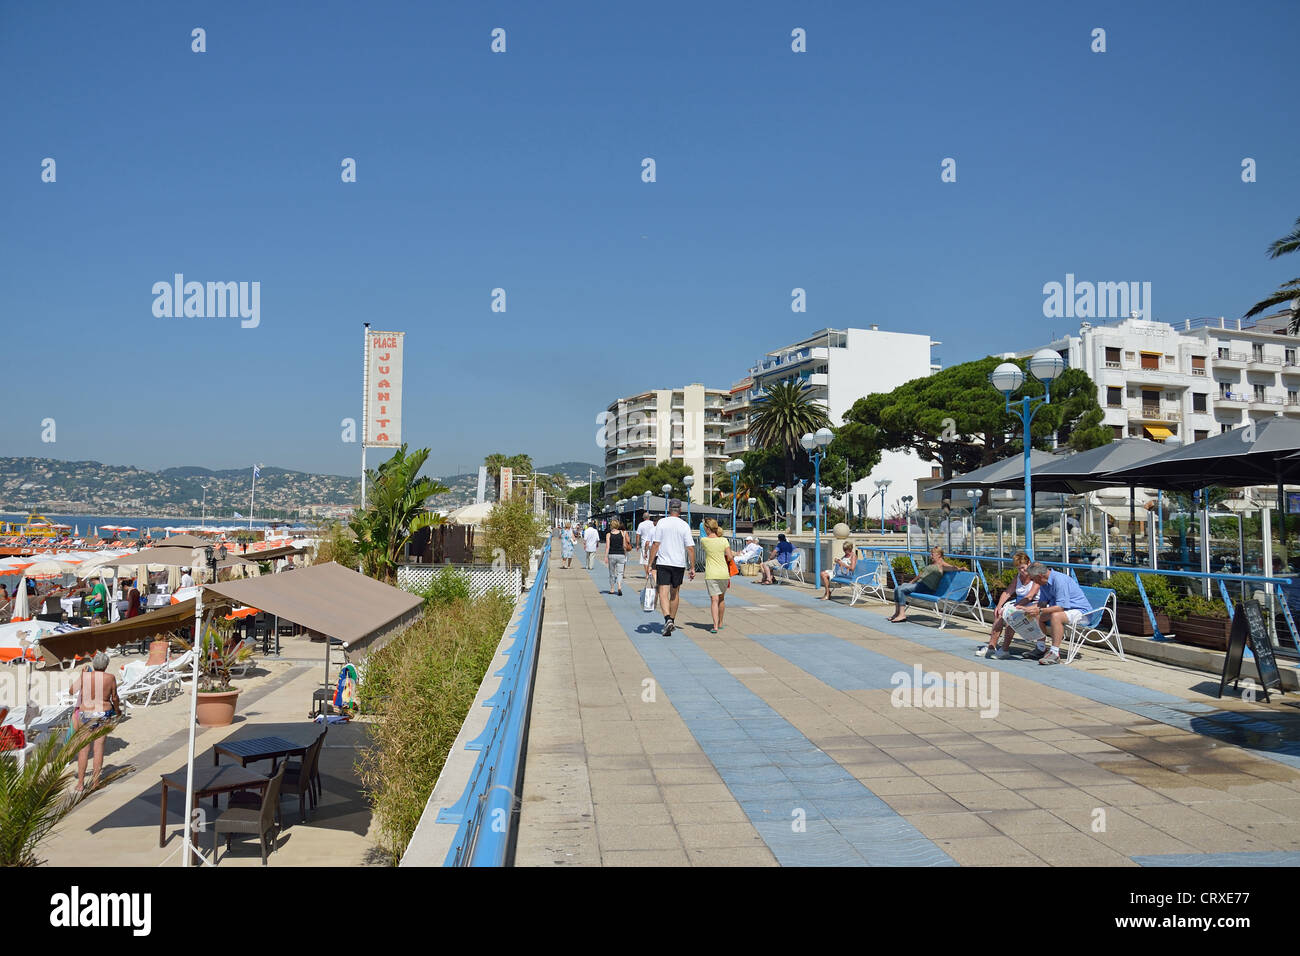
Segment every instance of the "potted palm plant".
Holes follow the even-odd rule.
[[[227,726],[232,724],[239,690],[231,685],[232,669],[249,661],[253,655],[252,648],[235,638],[232,622],[221,621],[209,623],[202,639],[198,664],[199,684],[197,691],[197,721],[200,726],[211,727]],[[188,650],[190,646],[181,642],[183,647]]]

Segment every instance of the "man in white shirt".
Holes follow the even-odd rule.
[[[591,571],[594,567],[595,556],[599,545],[599,534],[594,525],[588,525],[583,534],[583,539],[586,556],[586,568]]]
[[[763,554],[761,546],[758,544],[757,537],[750,536],[745,539],[746,543],[744,548],[740,554],[735,557],[736,564],[757,563],[762,561]]]
[[[636,529],[637,542],[640,552],[640,559],[646,579],[650,579],[650,551],[653,543],[656,526],[648,512]]]
[[[191,569],[187,567],[183,567],[180,582],[180,588],[191,588],[195,586],[194,580],[191,574]]]
[[[681,502],[675,499],[669,503],[669,514],[658,522],[651,551],[651,563],[655,570],[661,611],[664,615],[663,636],[668,637],[675,628],[675,618],[679,603],[679,590],[687,573],[694,580],[695,549],[690,527],[680,518]]]

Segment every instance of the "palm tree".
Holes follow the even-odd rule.
[[[407,456],[407,445],[403,444],[393,457],[368,474],[366,510],[352,519],[351,524],[367,574],[390,583],[394,582],[402,550],[415,532],[441,523],[442,518],[427,510],[426,499],[438,494],[446,493],[449,489],[435,481],[418,475],[431,451],[426,447]]]
[[[108,726],[93,730],[84,727],[69,738],[58,732],[48,733],[27,758],[22,768],[13,759],[0,759],[0,866],[33,866],[39,863],[35,853],[38,845],[81,800],[68,790],[75,777],[75,763],[79,750],[111,731]],[[131,770],[128,766],[100,777],[101,788]]]
[[[793,482],[797,456],[803,450],[799,440],[803,435],[832,425],[827,412],[821,405],[809,397],[809,386],[801,382],[783,382],[769,386],[758,403],[760,409],[751,422],[750,433],[752,440],[761,448],[777,451],[784,457],[785,483],[788,488]]]
[[[501,468],[509,466],[509,460],[508,456],[498,453],[494,453],[485,457],[484,464],[496,490],[496,497],[500,499],[500,492],[499,481]]]
[[[1251,318],[1271,308],[1285,304],[1290,307],[1283,311],[1289,315],[1289,334],[1294,335],[1300,334],[1300,278],[1295,278],[1283,283],[1273,294],[1257,303],[1245,314],[1244,318]],[[1267,250],[1270,259],[1276,259],[1283,255],[1294,252],[1300,248],[1300,218],[1296,219],[1295,228],[1287,235],[1271,243]]]

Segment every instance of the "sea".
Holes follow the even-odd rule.
[[[57,524],[68,524],[83,537],[90,535],[93,529],[105,525],[129,526],[144,531],[169,527],[248,528],[250,524],[248,519],[225,516],[188,517],[184,516],[155,516],[126,514],[110,515],[68,515],[41,512],[41,516]],[[250,523],[252,528],[265,528],[274,523],[278,529],[307,529],[309,525],[299,522],[289,522],[284,519],[272,520],[254,520]],[[29,513],[0,512],[0,523],[23,525],[28,521]],[[138,536],[138,532],[124,534],[128,538]],[[154,538],[159,536],[155,531]]]

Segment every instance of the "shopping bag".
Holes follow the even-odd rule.
[[[653,612],[655,609],[655,591],[651,586],[647,586],[642,593],[642,607],[645,612]]]
[[[732,557],[728,557],[727,559],[729,574],[731,577],[740,574],[740,570],[736,563]]]

